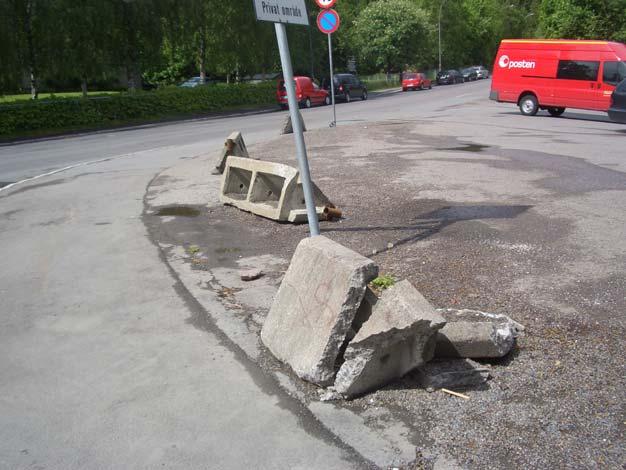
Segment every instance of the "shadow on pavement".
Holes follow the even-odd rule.
[[[534,116],[535,118],[540,117],[538,118],[561,119],[582,121],[597,122],[601,122],[605,123],[618,124],[609,119],[608,116],[594,115],[582,113],[568,112],[567,110],[564,114],[559,117],[553,117],[546,113],[541,112]],[[498,113],[504,115],[515,115],[519,116],[522,115],[518,112],[512,112],[504,112]]]
[[[405,225],[329,228],[323,228],[320,232],[365,232],[388,231],[415,231],[415,233],[395,241],[392,246],[378,250],[372,256],[384,253],[392,249],[405,244],[422,240],[434,235],[455,222],[462,221],[489,219],[513,219],[534,206],[526,205],[514,205],[510,206],[498,205],[469,205],[467,206],[448,206],[417,216],[414,223]]]

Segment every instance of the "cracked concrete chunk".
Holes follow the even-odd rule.
[[[248,270],[243,270],[239,271],[239,273],[241,280],[246,281],[252,281],[258,279],[263,275],[263,271],[259,269],[246,269]]]
[[[380,387],[422,365],[433,358],[436,333],[445,323],[444,319],[439,315],[428,301],[407,281],[403,281],[384,291],[381,297],[371,307],[371,316],[364,323],[347,347],[344,356],[345,361],[338,372],[334,388],[339,392],[348,396],[355,396]],[[369,295],[366,301],[371,301]]]
[[[515,337],[510,323],[472,322],[460,321],[447,323],[438,333],[435,353],[436,357],[492,358],[502,357],[509,353],[515,342]]]
[[[282,135],[288,134],[292,134],[294,132],[290,113],[288,113],[283,123],[281,130]],[[299,118],[303,133],[307,131],[306,126],[300,111],[297,109],[298,118]]]
[[[417,370],[416,374],[421,384],[425,388],[449,388],[469,387],[479,385],[485,383],[489,378],[489,369],[469,359],[454,359],[450,360],[434,360],[424,365]]]
[[[212,172],[214,174],[223,174],[226,165],[226,161],[229,156],[235,156],[243,158],[249,158],[249,154],[241,133],[237,131],[230,134],[226,141],[220,155],[215,163],[215,167]]]
[[[513,334],[516,338],[524,333],[525,327],[521,324],[515,321],[508,316],[503,314],[490,313],[472,309],[465,309],[445,308],[436,310],[442,314],[442,315],[447,322],[457,322],[461,321],[472,322],[478,322],[505,323],[510,324]]]
[[[322,236],[302,240],[297,247],[262,330],[261,339],[271,352],[280,360],[290,365],[296,374],[303,379],[324,386],[332,383],[335,373],[335,363],[363,298],[367,283],[377,276],[378,269],[372,261],[351,250]]]

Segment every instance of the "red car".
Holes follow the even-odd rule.
[[[405,72],[402,77],[402,89],[405,93],[409,89],[414,90],[418,89],[422,90],[427,88],[430,89],[432,88],[432,82],[422,73],[409,72]]]
[[[626,45],[620,43],[607,41],[569,40],[502,40],[493,69],[490,99],[500,102],[508,102],[518,104],[522,115],[533,116],[541,109],[553,116],[559,116],[568,108],[572,108],[607,111],[610,106],[611,95],[620,81],[626,77]]]
[[[314,105],[329,105],[331,102],[329,92],[319,87],[310,77],[302,76],[295,76],[294,80],[296,87],[296,97],[300,106],[308,108],[312,107]],[[287,93],[284,80],[279,80],[276,94],[279,105],[286,110],[288,106]]]

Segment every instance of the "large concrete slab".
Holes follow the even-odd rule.
[[[386,290],[371,308],[371,316],[364,323],[347,347],[344,356],[345,361],[338,372],[334,388],[339,392],[348,396],[355,396],[383,386],[389,382],[402,376],[433,358],[436,333],[445,323],[444,319],[410,282],[405,280]],[[373,297],[367,296],[368,302]]]
[[[335,375],[335,363],[363,298],[367,283],[377,275],[378,268],[371,260],[322,236],[304,239],[299,243],[262,330],[261,337],[263,342],[278,359],[290,365],[296,374],[303,379],[321,385],[331,385]]]

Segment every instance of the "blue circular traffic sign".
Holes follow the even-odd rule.
[[[318,15],[317,19],[317,23],[319,30],[323,33],[328,34],[332,34],[339,28],[340,24],[340,18],[338,14],[335,10],[331,9],[321,11]]]

